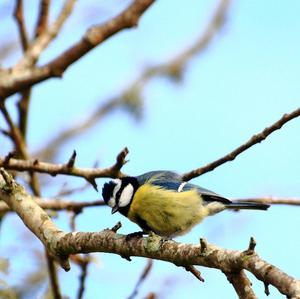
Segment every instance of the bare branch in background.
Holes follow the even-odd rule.
[[[57,265],[55,264],[53,259],[46,250],[45,253],[47,255],[46,259],[47,261],[48,271],[51,284],[52,294],[54,299],[62,299],[62,296],[61,296],[59,283],[57,275],[57,268],[56,270]]]
[[[73,9],[76,0],[66,0],[57,18],[51,27],[47,31],[47,21],[48,17],[49,1],[42,1],[40,9],[40,13],[36,29],[36,38],[31,44],[20,61],[15,68],[20,70],[28,68],[33,66],[39,58],[42,52],[45,50],[52,40],[56,38],[65,22],[70,15]]]
[[[77,213],[83,210],[84,208],[100,206],[104,206],[105,204],[103,200],[83,201],[77,201],[67,200],[56,198],[52,199],[36,197],[32,197],[38,205],[42,208],[46,210],[50,210],[59,211],[63,210],[72,211]],[[0,215],[2,215],[7,212],[11,211],[9,207],[4,202],[0,202]]]
[[[128,108],[135,116],[139,116],[142,104],[142,90],[147,83],[156,76],[164,76],[178,81],[183,75],[186,64],[195,56],[203,52],[214,39],[214,38],[223,26],[230,1],[228,0],[221,0],[204,31],[196,40],[192,45],[165,63],[146,68],[136,80],[132,83],[116,97],[106,100],[104,104],[102,102],[96,110],[84,120],[80,122],[75,122],[75,125],[63,131],[47,144],[38,152],[33,154],[33,156],[38,157],[44,160],[51,160],[59,150],[61,146],[67,142],[72,138],[76,137],[92,127],[102,120],[103,118],[114,110],[121,107]]]
[[[10,130],[10,135],[15,147],[16,152],[16,156],[20,157],[26,160],[29,160],[30,158],[27,147],[26,143],[18,127],[14,124],[12,119],[4,104],[5,103],[0,103],[0,109],[8,126]],[[31,180],[30,185],[35,195],[39,196],[40,194],[40,188],[39,184],[38,179],[35,173],[29,171],[30,178]],[[10,163],[8,162],[13,158],[9,154],[8,155],[5,160],[6,160],[3,166]]]
[[[81,272],[79,278],[79,287],[76,298],[78,299],[82,299],[84,294],[86,281],[88,276],[88,267],[92,260],[91,256],[88,254],[84,255],[71,255],[70,257],[71,261],[77,265],[80,268]],[[82,211],[76,210],[77,211],[74,210],[71,216],[70,222],[70,226],[72,231],[76,231],[76,220],[75,222],[77,215]]]
[[[81,256],[77,255],[72,258],[73,263],[75,260],[76,262],[76,264],[80,267],[81,271],[81,273],[79,279],[79,289],[77,295],[77,299],[82,299],[84,294],[85,288],[85,284],[88,274],[88,267],[91,261],[91,257],[89,255]]]
[[[138,280],[131,295],[127,298],[130,299],[132,299],[136,297],[138,293],[140,287],[143,282],[148,276],[153,266],[153,260],[148,258],[147,263],[142,272],[141,275]]]
[[[254,145],[261,142],[267,138],[271,134],[275,131],[280,129],[283,125],[295,118],[300,116],[300,107],[292,112],[283,115],[280,119],[270,126],[265,128],[263,131],[251,137],[248,141],[237,148],[233,151],[224,156],[223,157],[204,166],[183,174],[182,178],[184,181],[188,181],[205,173],[213,170],[217,167],[227,162],[234,160],[238,155],[247,150]]]
[[[37,24],[36,26],[35,37],[39,37],[41,35],[46,31],[48,26],[48,22],[49,8],[50,0],[41,0],[40,3],[40,9]]]
[[[60,198],[47,198],[33,197],[36,203],[42,208],[46,210],[62,211],[63,210],[78,212],[82,211],[84,208],[106,206],[103,200],[78,201],[72,200],[68,200]],[[235,199],[236,202],[251,202],[267,204],[274,205],[285,205],[300,206],[300,199],[279,198],[275,198],[269,197],[271,198],[255,198],[239,199]],[[0,202],[0,215],[1,215],[12,210],[3,202]]]
[[[218,5],[209,22],[203,33],[197,38],[193,44],[174,57],[164,64],[151,67],[145,70],[138,83],[139,84],[143,84],[143,81],[145,81],[152,77],[160,75],[179,80],[182,78],[185,67],[190,60],[194,57],[200,53],[204,53],[204,51],[212,42],[217,34],[219,33],[223,26],[225,22],[226,15],[231,1],[229,0],[221,0]]]
[[[140,17],[155,0],[135,0],[131,5],[120,14],[114,18],[101,25],[92,27],[88,30],[80,41],[76,43],[53,60],[41,67],[31,67],[31,66],[35,59],[35,54],[32,59],[31,55],[25,55],[25,62],[17,65],[16,69],[3,71],[0,74],[3,79],[0,83],[0,100],[4,101],[5,98],[17,92],[28,88],[40,82],[53,77],[61,77],[65,70],[84,55],[110,37],[123,29],[130,28],[136,26]],[[42,38],[41,35],[38,39]]]
[[[115,109],[123,106],[130,107],[133,105],[132,100],[125,97],[126,98],[115,98],[105,103],[100,105],[98,109],[94,110],[93,114],[82,121],[78,121],[74,122],[74,126],[71,127],[63,131],[56,136],[51,140],[39,151],[33,154],[34,157],[42,158],[40,159],[44,160],[49,160],[53,159],[56,155],[59,150],[60,150],[61,146],[72,138],[77,137],[88,129],[95,125],[97,123],[101,121],[105,116],[109,114]]]
[[[23,0],[17,0],[16,3],[15,11],[14,12],[14,16],[18,25],[18,29],[21,42],[21,43],[23,50],[26,50],[28,47],[28,43],[29,43],[24,20],[23,7]]]
[[[6,41],[6,43],[0,45],[0,57],[1,61],[4,61],[6,57],[7,57],[13,53],[14,53],[17,47],[17,42],[14,40],[9,40],[11,41]],[[0,76],[1,74],[1,64],[0,66]]]

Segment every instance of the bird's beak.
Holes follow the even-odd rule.
[[[120,206],[116,205],[112,208],[111,213],[113,214],[117,212],[119,207]]]

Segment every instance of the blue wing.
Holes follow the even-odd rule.
[[[140,185],[144,184],[148,181],[151,181],[151,183],[158,181],[175,181],[180,182],[181,180],[181,176],[175,172],[170,171],[166,171],[160,170],[162,171],[153,171],[145,173],[137,177],[136,177]]]
[[[149,172],[142,175],[137,178],[140,184],[143,184],[151,180],[151,184],[158,186],[164,189],[171,190],[175,192],[182,192],[191,190],[196,189],[198,193],[202,196],[204,201],[207,202],[217,201],[226,204],[230,204],[231,201],[221,196],[214,192],[191,183],[183,182],[180,175],[174,172],[168,171],[152,171],[154,172]]]

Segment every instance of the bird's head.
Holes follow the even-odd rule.
[[[139,185],[137,179],[134,177],[123,177],[123,178],[111,180],[110,182],[104,184],[102,191],[102,195],[104,200],[106,204],[112,208],[112,214],[119,210],[121,212],[125,208],[129,207],[133,198],[134,194],[137,189]]]

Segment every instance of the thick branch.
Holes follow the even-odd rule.
[[[0,187],[0,196],[19,216],[27,227],[41,240],[48,250],[59,262],[64,269],[69,270],[68,256],[71,254],[95,252],[105,252],[114,253],[124,257],[136,256],[145,257],[171,262],[178,266],[199,265],[207,267],[219,269],[225,273],[237,273],[244,269],[255,275],[257,279],[263,281],[266,285],[270,284],[277,288],[283,294],[292,298],[300,298],[300,281],[293,278],[274,266],[261,259],[253,250],[239,251],[226,250],[202,241],[200,245],[178,243],[174,241],[163,241],[159,236],[151,235],[147,238],[132,238],[129,240],[124,236],[116,233],[116,231],[107,229],[101,232],[90,233],[86,232],[81,232],[65,233],[56,227],[48,216],[34,201],[25,191],[21,186],[17,185],[5,171],[1,168]]]
[[[47,213],[35,203],[31,196],[27,194],[24,188],[13,181],[12,177],[5,172],[3,168],[0,168],[0,197],[11,209],[15,211],[25,224],[41,241],[45,246],[50,254],[57,260],[65,270],[71,269],[67,258],[59,254],[55,248],[57,248],[57,243],[59,240],[65,233],[58,228],[51,220]]]
[[[297,117],[300,116],[300,107],[294,111],[288,114],[284,114],[279,120],[270,126],[265,128],[263,131],[251,137],[248,141],[237,148],[233,151],[211,163],[186,173],[182,176],[184,181],[188,181],[207,172],[214,170],[217,167],[227,162],[234,160],[237,156],[251,147],[256,144],[261,142],[267,138],[271,134],[275,131],[280,129],[284,124]]]
[[[172,241],[162,242],[161,238],[155,239],[150,238],[133,239],[127,242],[125,237],[108,230],[97,233],[84,233],[78,232],[65,235],[59,244],[61,252],[65,254],[69,254],[93,252],[106,252],[118,254],[124,257],[136,256],[147,257],[171,262],[177,265],[197,265],[219,269],[227,273],[238,271],[243,269],[247,270],[253,274],[260,280],[275,287],[282,293],[288,296],[296,298],[300,296],[300,281],[289,276],[274,266],[261,259],[257,254],[238,251],[227,250],[208,244],[206,248],[205,253],[201,253],[201,245],[182,244]]]

